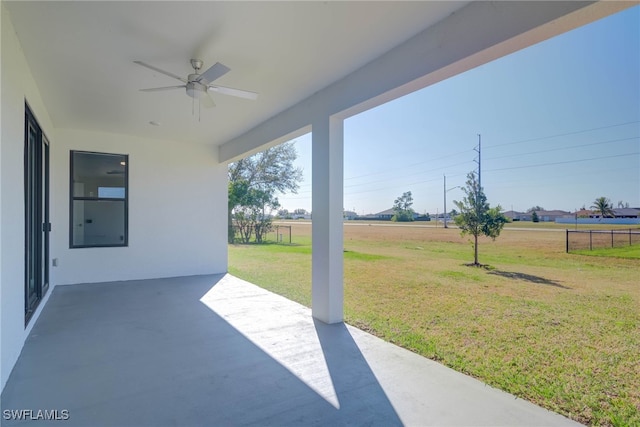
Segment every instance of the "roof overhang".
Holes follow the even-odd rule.
[[[308,131],[318,117],[336,116],[345,118],[566,31],[629,7],[638,2],[519,1],[473,2],[400,2],[396,1],[306,2],[181,2],[129,2],[3,1],[54,127],[88,130],[218,146],[220,161],[227,162]],[[259,92],[256,102],[215,93],[216,108],[198,110],[198,104],[182,90],[151,93],[139,92],[141,88],[181,84],[176,80],[132,63],[137,59],[185,77],[193,71],[188,61],[192,58],[202,59],[207,67],[218,60],[232,69],[216,82],[222,85]],[[152,120],[162,126],[150,126]]]

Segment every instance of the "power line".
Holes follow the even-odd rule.
[[[491,169],[488,171],[498,171],[518,169],[537,167],[556,165],[563,164],[576,163],[597,160],[635,155],[640,154],[640,152],[634,152],[632,153],[628,153],[616,155],[596,157],[594,158],[574,160],[558,162],[553,162],[522,166],[511,167],[503,168]]]
[[[627,126],[625,125],[640,123],[638,120],[628,122],[611,125],[604,126],[576,131],[566,133],[551,135],[535,138],[499,144],[491,145],[484,148],[493,148],[500,147],[508,145],[513,145],[536,141],[564,136],[566,136],[589,132],[616,127]]]
[[[585,159],[572,160],[555,162],[540,163],[532,165],[517,166],[511,167],[488,169],[489,172],[509,170],[529,168],[549,166],[564,164],[577,163],[604,159],[628,156],[640,154],[638,152],[615,155],[596,157]],[[407,183],[402,182],[389,186],[357,191],[344,191],[345,196],[350,195],[368,193],[398,188],[400,186],[409,186],[423,184],[440,180],[439,176],[433,178]],[[376,181],[359,184],[356,184],[348,186],[344,186],[344,188],[351,188],[355,186],[368,185],[386,181]],[[449,177],[463,176],[465,173],[459,173],[457,174],[450,174]],[[298,195],[311,193],[311,190],[298,192]],[[307,198],[303,196],[301,197],[297,197],[294,199],[303,199]]]
[[[640,121],[631,121],[628,122],[610,125],[535,138],[494,145],[490,145],[489,148],[499,147],[508,145],[512,145],[564,136],[572,135],[640,123]],[[552,162],[513,167],[498,168],[486,170],[491,172],[518,169],[539,167],[575,163],[634,155],[639,153],[627,153],[625,154],[557,162]],[[410,167],[421,165],[464,154],[469,151],[466,150],[400,167],[362,175],[345,178],[345,181],[365,177],[391,173],[396,170],[401,169],[405,170]],[[640,137],[635,137],[625,138],[598,142],[594,143],[574,145],[569,147],[563,147],[502,156],[488,158],[492,160],[504,158],[521,156],[561,150],[570,149],[635,139]],[[407,184],[403,183],[392,186],[382,187],[378,187],[374,189],[350,192],[345,192],[345,196],[350,195],[368,193],[397,188],[398,186],[417,185],[439,180],[439,178],[427,179]],[[432,176],[436,171],[461,165],[468,163],[470,161],[466,161],[436,168],[429,169],[426,176]],[[388,180],[380,180],[344,186],[348,188],[384,182]],[[313,192],[310,189],[297,192],[302,197],[290,198],[291,199],[308,199],[301,194],[309,194]],[[401,177],[421,174],[424,171],[420,171],[407,175],[402,175]],[[450,177],[460,176],[465,174],[461,173],[459,174],[449,174]],[[312,184],[304,184],[299,187],[306,188]]]
[[[637,137],[624,138],[585,144],[575,145],[572,146],[555,148],[543,150],[507,155],[487,158],[490,160],[501,159],[505,158],[523,156],[532,154],[536,154],[548,152],[566,150],[576,148],[606,144],[615,142],[626,141],[636,139],[640,139],[640,136],[635,136]]]
[[[549,135],[541,137],[528,139],[493,145],[485,145],[484,149],[512,145],[565,136],[572,135],[623,126],[633,124],[640,123],[640,121],[630,121],[628,122],[575,131],[559,134]],[[345,177],[344,181],[367,177],[392,173],[398,170],[405,170],[412,167],[422,165],[452,157],[468,153],[468,149],[436,158],[431,158],[427,160],[410,164],[395,168],[391,168],[383,171],[374,172],[350,177]],[[590,144],[575,145],[570,147],[563,147],[546,150],[533,151],[529,152],[495,157],[490,157],[491,160],[496,159],[521,156],[540,153],[581,147],[608,143],[640,138],[638,136],[629,138],[599,142]],[[430,169],[430,172],[452,167],[467,163],[463,162],[436,168],[438,169]],[[299,187],[303,188],[312,186],[310,184],[304,184]],[[414,175],[422,172],[415,172]],[[355,185],[365,185],[363,184],[352,184]],[[385,182],[383,181],[374,181],[377,182]]]
[[[457,163],[436,168],[429,169],[428,173],[430,173],[444,169],[469,163],[469,161],[466,161]],[[389,180],[380,180],[376,181],[368,181],[363,183],[346,185],[345,184],[344,188],[349,188],[358,186],[367,185],[374,183],[386,182]],[[418,175],[425,173],[425,171],[419,171],[408,174],[404,174],[398,177],[403,178],[411,176]],[[450,175],[453,176],[455,175]]]
[[[587,129],[535,138],[488,146],[490,148],[512,145],[564,136],[572,135],[623,126],[633,124],[640,123],[640,121],[631,121],[628,122],[610,125]],[[345,178],[344,181],[365,177],[392,173],[400,169],[405,170],[408,168],[433,162],[467,153],[466,150],[451,154],[396,168],[387,169],[386,171],[382,171]],[[502,158],[514,157],[566,149],[578,148],[586,146],[602,144],[627,140],[636,139],[640,137],[633,137],[629,138],[606,141],[590,144],[575,145],[570,147],[563,147],[546,150],[532,151],[530,152],[489,158],[490,160]],[[463,162],[428,170],[429,173],[464,164],[468,162]],[[377,181],[360,184],[353,184],[353,186],[363,185],[380,182],[385,180]],[[412,175],[418,174],[422,172],[417,172]],[[351,186],[345,186],[346,189]],[[491,171],[497,170],[493,168]]]
[[[437,161],[452,157],[457,156],[468,153],[469,150],[466,150],[455,153],[435,158],[431,158],[427,160],[403,166],[402,165],[401,169],[405,169],[421,165],[428,163]],[[393,173],[393,171],[400,169],[400,168],[393,168],[386,171],[376,172],[350,177],[343,178],[345,181],[364,177],[378,175],[388,173]]]
[[[500,180],[492,183],[490,188],[504,188],[511,187],[515,184],[524,183],[531,183],[538,188],[557,188],[559,184],[558,179],[565,180],[568,178],[574,178],[586,175],[592,176],[606,174],[608,177],[621,175],[621,172],[630,171],[639,171],[637,166],[632,167],[626,167],[622,168],[618,167],[606,169],[601,169],[593,170],[583,169],[579,171],[571,173],[566,173],[566,171],[560,171],[556,174],[545,174],[537,178],[533,181],[528,177],[518,178],[506,180]],[[544,181],[550,181],[547,186]],[[613,176],[611,172],[618,172]],[[608,182],[613,182],[613,180],[609,178]]]

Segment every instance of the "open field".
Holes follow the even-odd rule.
[[[455,229],[409,226],[345,225],[345,314],[347,322],[518,396],[587,424],[625,426],[640,424],[640,262],[636,259],[565,254],[565,234],[560,230],[546,230],[541,222],[532,230],[506,229],[496,241],[480,239],[480,262],[491,266],[488,270],[464,266],[472,260],[472,246]],[[233,274],[309,306],[311,295],[311,224],[293,222],[293,245],[229,245],[229,270]]]

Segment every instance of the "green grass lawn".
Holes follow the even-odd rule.
[[[628,258],[635,259],[640,259],[640,244],[636,244],[636,245],[612,248],[605,248],[590,250],[585,250],[573,251],[572,253],[589,256],[606,257]]]
[[[491,266],[485,269],[464,266],[472,260],[472,247],[455,229],[403,227],[345,226],[345,317],[347,322],[515,395],[587,424],[623,426],[640,425],[640,263],[635,259],[564,253],[564,233],[557,231],[529,231],[507,230],[494,242],[482,239],[480,246],[480,262]],[[294,245],[229,245],[229,269],[232,274],[308,306],[311,302],[311,245],[309,224],[296,224],[293,233]]]

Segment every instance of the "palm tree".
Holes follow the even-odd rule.
[[[614,217],[615,215],[613,211],[613,206],[609,198],[604,197],[599,197],[595,200],[593,205],[590,207],[598,213],[604,218],[609,217]]]

